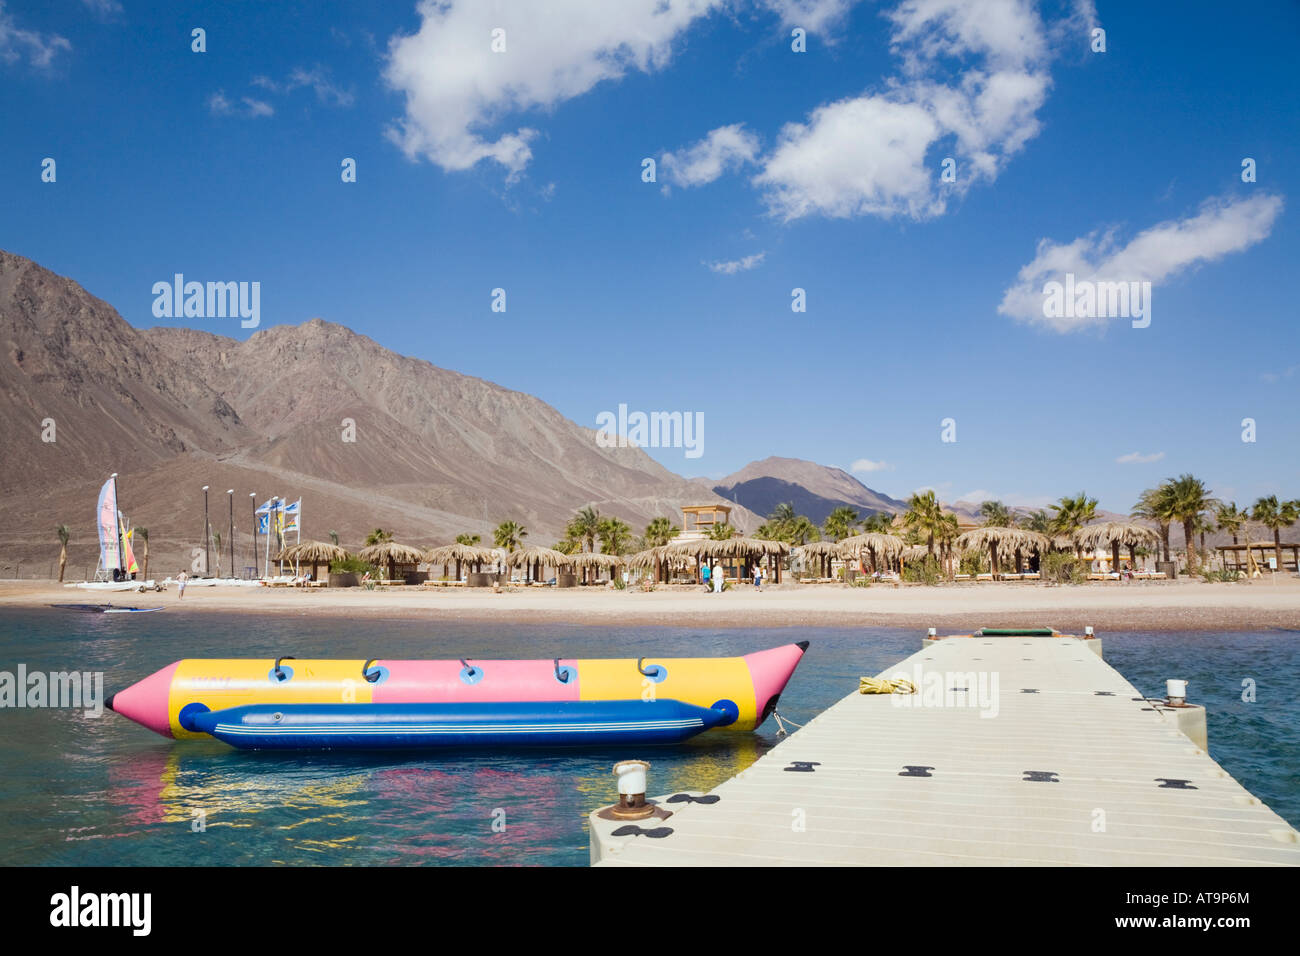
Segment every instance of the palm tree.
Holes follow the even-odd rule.
[[[508,552],[512,552],[522,545],[523,538],[527,536],[528,532],[523,526],[512,520],[507,520],[500,523],[493,532],[496,547],[503,548]]]
[[[1273,531],[1277,569],[1282,570],[1283,566],[1280,539],[1280,529],[1294,524],[1300,517],[1300,501],[1281,501],[1274,495],[1259,498],[1251,508],[1251,518],[1265,527]]]
[[[711,526],[707,536],[709,540],[716,540],[718,541],[729,540],[736,535],[736,530],[728,523],[717,523]]]
[[[1177,478],[1168,480],[1172,502],[1171,506],[1175,519],[1182,523],[1186,542],[1188,570],[1195,570],[1199,565],[1199,558],[1196,550],[1195,533],[1195,525],[1201,514],[1216,508],[1219,502],[1209,494],[1209,490],[1204,483],[1190,474],[1185,473]]]
[[[581,543],[570,538],[566,538],[553,544],[553,549],[563,554],[570,555],[575,554],[580,552],[582,547]]]
[[[1013,511],[1000,501],[993,500],[983,502],[978,512],[984,517],[984,527],[1014,527],[1016,523],[1016,517]]]
[[[935,537],[943,522],[943,513],[933,490],[928,490],[923,493],[914,493],[908,500],[909,510],[904,516],[904,524],[909,530],[926,539],[928,554],[933,557],[935,550]]]
[[[891,513],[882,511],[868,516],[862,523],[863,533],[891,533],[895,516]]]
[[[1039,509],[1028,512],[1019,522],[1022,529],[1035,532],[1050,537],[1054,532],[1052,516],[1044,509]]]
[[[804,515],[798,515],[785,527],[786,541],[792,545],[802,545],[812,541],[817,541],[821,539],[820,531],[817,525]]]
[[[782,524],[792,522],[796,519],[797,515],[792,502],[778,504],[768,516],[769,520],[779,525]]]
[[[1152,489],[1144,490],[1131,512],[1131,517],[1149,520],[1156,524],[1160,534],[1164,561],[1170,562],[1170,551],[1169,536],[1170,526],[1175,517],[1171,484],[1167,482]]]
[[[147,527],[137,527],[135,530],[135,536],[142,542],[143,548],[143,553],[142,578],[148,581],[149,555],[149,531]]]
[[[647,547],[659,547],[667,544],[680,534],[680,528],[676,527],[667,517],[656,517],[650,521],[645,530],[644,539]]]
[[[70,531],[67,525],[61,524],[56,527],[56,533],[61,545],[61,549],[59,561],[59,575],[58,580],[60,584],[64,581],[65,570],[67,558],[67,548],[70,538]]]
[[[1249,517],[1247,512],[1239,509],[1235,502],[1225,504],[1221,503],[1216,510],[1216,521],[1219,529],[1230,534],[1234,545],[1238,545],[1238,534]]]
[[[480,534],[462,533],[455,537],[456,543],[471,547],[478,546],[482,540]]]
[[[1053,518],[1053,530],[1055,534],[1072,537],[1095,517],[1098,499],[1088,497],[1086,492],[1081,492],[1074,497],[1062,496],[1057,503],[1050,506],[1056,513]],[[1076,543],[1076,557],[1081,558],[1081,550]]]
[[[601,541],[601,552],[607,554],[620,555],[626,553],[631,539],[631,529],[629,525],[616,517],[611,517],[602,520],[599,525],[598,534]]]
[[[826,518],[823,527],[826,537],[838,541],[852,534],[859,517],[858,512],[849,506],[837,506]]]
[[[387,542],[392,541],[394,536],[393,531],[386,531],[382,528],[376,527],[367,536],[365,540],[365,546],[370,546]]]
[[[1194,529],[1198,536],[1200,551],[1203,560],[1208,562],[1206,545],[1205,540],[1207,533],[1213,533],[1219,529],[1212,518],[1206,514],[1202,514],[1197,516]]]
[[[946,569],[946,575],[951,579],[955,572],[954,558],[955,550],[955,543],[961,532],[956,514],[947,513],[941,515],[936,534],[941,546],[941,557]]]
[[[566,536],[585,543],[585,551],[594,552],[595,548],[595,541],[600,531],[601,518],[598,511],[591,506],[587,506],[577,512],[566,527]]]

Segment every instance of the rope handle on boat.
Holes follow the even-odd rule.
[[[367,659],[362,668],[362,675],[365,680],[370,683],[375,683],[382,677],[382,670],[377,669],[373,673],[368,670],[370,666],[377,659]]]
[[[570,675],[567,669],[561,668],[560,664],[560,660],[558,657],[554,659],[555,677],[561,683],[567,683]]]
[[[289,656],[281,656],[276,659],[273,671],[277,680],[284,681],[286,678],[281,667],[281,662],[284,660],[295,660],[297,657]]]
[[[785,723],[788,723],[798,728],[802,728],[804,725],[798,723],[788,718],[782,718],[778,711],[774,710],[772,715],[778,725],[777,737],[783,737],[789,735],[785,728]]]
[[[479,671],[475,667],[469,664],[466,659],[458,659],[467,672],[466,676],[471,678]]]

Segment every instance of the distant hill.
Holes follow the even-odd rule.
[[[870,489],[851,475],[841,469],[798,459],[770,457],[752,463],[715,483],[712,489],[718,494],[760,515],[767,515],[780,503],[791,502],[796,510],[820,525],[836,507],[850,506],[864,516],[881,512],[899,513],[907,509],[906,503]]]
[[[96,489],[111,472],[119,472],[122,511],[150,532],[151,570],[161,576],[190,565],[190,548],[202,546],[204,484],[208,485],[213,526],[220,531],[230,523],[226,488],[235,488],[236,566],[244,567],[251,549],[250,493],[303,497],[304,537],[325,539],[332,529],[354,549],[375,525],[394,530],[398,540],[425,547],[471,531],[490,541],[494,524],[510,518],[529,528],[528,543],[552,545],[575,510],[588,505],[628,521],[636,534],[660,514],[680,524],[681,506],[720,500],[704,486],[672,473],[637,448],[601,448],[594,430],[579,426],[536,397],[391,352],[365,336],[320,319],[262,329],[243,342],[187,328],[136,329],[82,287],[20,256],[0,251],[0,439],[6,452],[0,459],[0,577],[12,575],[18,562],[44,571],[59,552],[53,528],[63,522],[72,530],[69,577],[78,580],[97,557],[93,521]],[[43,422],[54,421],[55,441],[42,441]],[[344,441],[345,419],[353,423],[356,441]]]

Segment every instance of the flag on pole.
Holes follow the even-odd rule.
[[[284,511],[284,521],[283,530],[285,533],[299,530],[299,524],[301,504],[301,498],[298,501],[290,504],[286,504]]]
[[[270,516],[275,499],[271,499],[254,510],[257,521],[257,530],[259,534],[264,535],[269,534],[270,522]]]

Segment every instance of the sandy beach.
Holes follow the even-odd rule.
[[[788,585],[766,588],[760,593],[746,586],[713,596],[700,588],[662,587],[653,592],[596,588],[514,588],[502,590],[453,588],[321,589],[190,587],[180,600],[174,587],[161,593],[101,593],[36,581],[0,581],[0,608],[39,607],[57,603],[110,603],[120,606],[157,607],[184,614],[265,613],[358,618],[419,618],[431,621],[483,621],[519,624],[538,622],[598,625],[657,625],[718,627],[859,626],[937,627],[959,632],[992,625],[1050,625],[1070,632],[1091,624],[1099,630],[1254,630],[1272,628],[1300,629],[1300,579],[1280,576],[1247,584],[1209,584],[1189,581],[1052,587],[1022,584],[853,588],[834,585]]]

